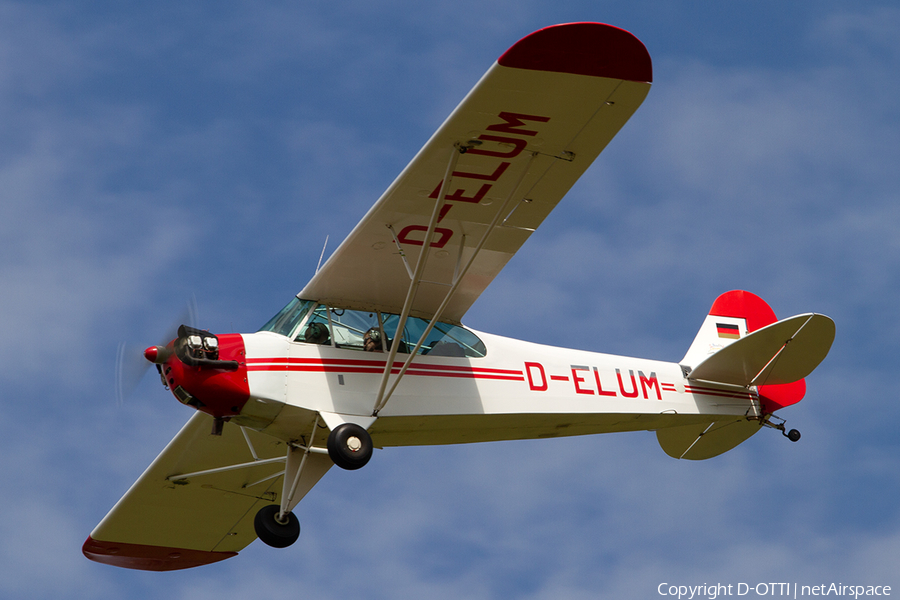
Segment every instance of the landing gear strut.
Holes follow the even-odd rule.
[[[336,427],[330,434],[327,441],[327,447],[329,456],[336,465],[347,470],[356,470],[366,465],[372,455],[373,447],[371,437],[363,427],[353,423],[345,423]]]
[[[280,504],[268,505],[259,510],[254,519],[254,527],[257,537],[267,545],[278,548],[288,547],[298,539],[300,532],[299,521],[291,510],[299,501],[295,497],[304,467],[310,454],[326,454],[326,449],[313,446],[313,439],[318,428],[319,416],[317,415],[313,428],[306,443],[293,442],[289,444],[285,465],[284,478]],[[333,462],[344,469],[351,470],[359,469],[367,464],[373,452],[373,444],[370,436],[363,426],[346,422],[334,427],[327,440],[327,453]]]
[[[792,429],[786,432],[785,422],[782,418],[779,423],[772,422],[772,419],[781,419],[770,413],[762,418],[762,424],[768,427],[773,428],[778,430],[792,442],[796,442],[800,440],[802,434],[796,429]]]
[[[317,415],[306,445],[291,442],[288,446],[280,504],[273,504],[265,506],[258,511],[254,520],[254,528],[258,538],[268,545],[277,548],[284,548],[290,546],[298,539],[300,532],[300,526],[297,517],[293,514],[292,509],[298,503],[294,500],[304,467],[311,452],[325,454],[324,449],[313,447],[313,441],[319,422],[319,416]]]

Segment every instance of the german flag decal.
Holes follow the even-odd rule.
[[[740,333],[738,325],[726,324],[717,323],[716,325],[718,336],[721,338],[733,339],[737,339],[740,337]]]

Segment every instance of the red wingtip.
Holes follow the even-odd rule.
[[[213,552],[137,544],[98,541],[88,537],[83,546],[83,554],[92,561],[124,568],[153,571],[167,571],[191,568],[220,561],[237,555],[237,552]]]
[[[642,42],[629,32],[607,24],[586,22],[555,25],[537,31],[520,40],[497,60],[502,66],[526,69],[568,73],[641,82],[652,82],[652,63],[648,52]]]

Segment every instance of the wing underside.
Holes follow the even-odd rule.
[[[92,560],[112,565],[145,570],[170,570],[188,568],[229,558],[256,539],[253,520],[257,511],[264,505],[278,502],[282,489],[282,476],[287,449],[285,442],[227,422],[221,436],[210,435],[214,419],[198,411],[93,531],[83,546],[83,553]],[[333,464],[327,456],[311,455],[297,492],[301,498]]]
[[[594,23],[579,23],[546,28],[521,40],[492,66],[299,295],[345,307],[400,313],[413,273],[429,231],[428,255],[410,314],[430,318],[444,301],[449,287],[457,284],[441,318],[456,323],[640,105],[651,86],[650,58],[642,44],[630,34],[611,26]]]

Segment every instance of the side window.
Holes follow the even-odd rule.
[[[299,342],[372,352],[387,352],[397,333],[399,315],[328,307],[318,304],[309,314],[307,319],[295,336],[294,341]],[[419,354],[446,357],[484,357],[487,351],[482,341],[473,333],[463,327],[439,322],[431,329],[419,350]],[[409,317],[400,335],[398,353],[410,353],[428,326],[428,321],[419,318]],[[306,315],[310,308],[305,308],[301,314]]]
[[[454,356],[485,357],[486,349],[482,341],[472,333],[464,328],[444,323],[437,323],[430,333],[426,343],[429,349],[427,353],[432,356]]]
[[[385,351],[389,350],[390,346],[396,335],[397,328],[399,321],[399,315],[391,314],[382,314],[383,324],[383,328],[386,338],[384,346]],[[399,341],[400,345],[398,349],[399,353],[408,353],[414,346],[415,342],[408,344],[409,337],[409,323],[411,319],[408,318],[404,336],[403,334]]]
[[[378,315],[374,312],[357,311],[345,309],[331,309],[332,327],[335,345],[341,348],[347,348],[361,350],[365,350],[365,343],[366,333],[372,330],[380,332]],[[369,338],[380,337],[380,334],[376,336],[369,334]]]
[[[438,322],[432,329],[418,352],[425,355],[451,357],[484,357],[486,353],[485,347],[479,338],[465,328],[445,323]],[[411,352],[429,323],[421,318],[409,317],[402,333],[400,352]],[[400,318],[396,315],[384,315],[384,328],[388,338],[393,338]]]
[[[329,308],[323,305],[318,305],[307,321],[300,329],[293,341],[312,344],[325,345],[332,345],[339,348],[374,351],[381,351],[381,329],[377,313],[334,308]]]

